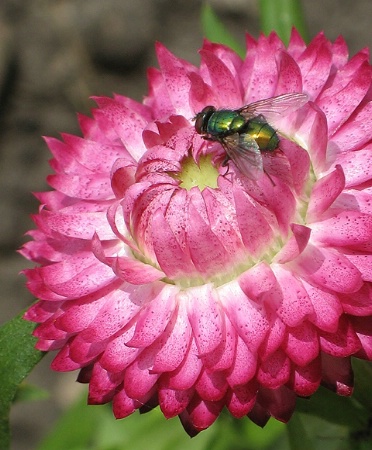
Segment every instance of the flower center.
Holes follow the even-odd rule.
[[[206,156],[200,156],[198,165],[191,156],[184,159],[181,164],[182,168],[177,177],[181,182],[180,187],[189,190],[194,187],[198,187],[201,192],[205,187],[218,188],[217,178],[218,180],[219,172],[213,164],[211,155]]]

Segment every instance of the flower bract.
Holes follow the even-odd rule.
[[[120,95],[95,98],[97,105],[91,117],[79,116],[82,136],[62,135],[62,140],[47,137],[53,173],[47,180],[53,190],[37,194],[41,206],[34,218],[36,228],[20,252],[37,266],[26,271],[28,289],[39,299],[26,313],[26,319],[36,322],[37,349],[58,352],[51,366],[58,371],[80,370],[78,380],[89,384],[89,404],[112,402],[115,418],[124,418],[138,409],[144,411],[159,405],[166,419],[178,415],[185,429],[192,436],[209,427],[225,407],[236,418],[247,416],[262,427],[271,416],[285,422],[292,416],[297,397],[310,397],[321,384],[341,395],[351,395],[353,387],[351,356],[372,360],[372,110],[371,69],[365,49],[350,58],[343,38],[331,42],[321,33],[307,46],[294,29],[287,48],[275,33],[257,40],[247,35],[247,51],[244,60],[227,47],[205,41],[201,50],[199,68],[174,55],[159,43],[156,47],[159,68],[148,71],[149,91],[142,103]],[[259,176],[247,176],[226,154],[223,138],[208,139],[195,129],[195,118],[207,105],[234,112],[251,103],[286,94],[306,94],[306,102],[285,114],[278,114],[273,127],[280,142],[275,150],[255,150],[263,165]],[[243,126],[234,137],[244,144],[250,140]]]

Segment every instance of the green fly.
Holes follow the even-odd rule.
[[[213,106],[207,106],[195,116],[195,131],[205,139],[219,142],[226,152],[226,157],[223,163],[224,167],[230,158],[242,173],[251,179],[257,180],[264,171],[263,167],[262,152],[273,152],[278,148],[280,131],[274,128],[276,122],[286,115],[302,107],[308,100],[307,94],[299,93],[289,93],[251,103],[237,110],[223,109],[218,110]]]

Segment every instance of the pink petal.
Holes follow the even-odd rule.
[[[144,306],[140,312],[137,318],[135,331],[133,336],[127,344],[128,346],[137,347],[148,347],[163,333],[171,317],[176,306],[176,294],[179,292],[177,287],[165,284],[162,290],[152,297],[151,301]]]
[[[336,73],[332,86],[322,92],[317,101],[318,106],[323,110],[327,117],[329,130],[329,134],[333,135],[338,128],[347,120],[365,96],[371,84],[371,68],[366,60],[356,71],[350,81],[346,78],[344,73]],[[345,86],[345,77],[348,82]]]
[[[160,266],[166,275],[171,278],[188,274],[194,274],[196,271],[195,267],[187,254],[182,249],[164,216],[163,212],[160,209],[152,215],[152,237],[155,255]],[[163,244],[167,241],[167,245]]]
[[[61,371],[63,372],[76,370],[80,368],[80,364],[77,363],[71,359],[69,354],[70,350],[70,346],[68,342],[57,354],[53,360],[51,364],[51,368],[56,371]]]
[[[187,301],[188,316],[191,325],[198,350],[199,355],[205,355],[215,350],[220,344],[223,338],[224,332],[224,322],[222,312],[216,294],[211,285],[205,285],[195,288],[190,288],[185,292],[184,297],[181,301]]]
[[[193,339],[190,344],[187,354],[180,366],[174,371],[167,376],[167,380],[165,383],[165,385],[172,389],[179,390],[186,390],[191,388],[194,384],[199,376],[202,369],[202,363],[198,355],[198,350],[196,346],[195,340]]]
[[[310,160],[309,153],[301,147],[294,142],[287,139],[281,139],[280,144],[280,149],[283,153],[289,162],[293,181],[293,185],[298,195],[302,194],[306,184],[305,184],[309,175],[310,167]]]
[[[276,389],[270,389],[262,388],[260,389],[257,401],[267,412],[278,420],[283,422],[287,422],[290,418],[294,410],[296,401],[296,396],[294,392],[289,389],[285,386],[282,386]],[[248,416],[251,417],[250,413]]]
[[[288,330],[287,340],[283,346],[283,349],[289,358],[297,365],[303,367],[307,365],[317,357],[319,353],[319,343],[317,331],[309,322],[305,322],[302,324]]]
[[[210,224],[203,219],[192,202],[189,203],[189,220],[187,226],[187,242],[191,258],[198,272],[202,275],[207,275],[211,273],[224,273],[227,263],[229,263],[230,259],[226,251],[222,245],[219,239],[213,232],[210,227]]]
[[[144,405],[151,395],[151,391],[141,398],[137,399],[133,399],[129,397],[124,389],[120,389],[115,395],[113,399],[113,412],[116,419],[124,418],[130,415],[137,409]]]
[[[192,424],[192,427],[197,430],[197,432],[201,431],[209,427],[216,420],[220,413],[224,405],[223,400],[215,402],[205,401],[201,400],[196,397],[190,403],[187,408],[188,415],[186,417],[185,411],[181,413],[180,418],[187,432],[188,430],[186,424],[189,420]]]
[[[128,347],[126,344],[132,336],[134,331],[133,326],[128,330],[117,336],[109,342],[108,342],[104,351],[100,359],[100,363],[104,369],[111,373],[115,373],[120,372],[127,368],[139,355],[143,349]]]
[[[280,264],[283,264],[290,261],[294,259],[305,249],[310,237],[311,229],[302,225],[292,224],[291,227],[293,234],[287,242],[272,260]]]
[[[362,285],[363,281],[360,273],[355,266],[351,264],[349,260],[339,252],[324,248],[313,246],[309,244],[306,250],[299,257],[296,261],[299,271],[303,278],[316,286],[337,292],[349,293],[356,292]]]
[[[242,386],[238,386],[233,389],[229,391],[226,401],[226,405],[229,411],[233,416],[237,418],[241,418],[249,413],[252,409],[254,405],[256,400],[257,388],[256,384],[253,383]]]
[[[332,136],[332,145],[339,149],[339,152],[351,152],[359,149],[370,142],[370,138],[372,131],[372,124],[369,119],[372,112],[372,103],[366,103],[355,112],[351,118]]]
[[[353,316],[362,316],[369,317],[372,313],[372,288],[369,284],[365,283],[360,290],[349,295],[344,294],[340,294],[339,297],[344,312]]]
[[[305,48],[302,54],[298,56],[298,62],[303,78],[303,91],[309,94],[310,98],[315,99],[323,87],[329,76],[331,68],[332,58],[332,54],[329,43],[326,39],[323,34],[318,34],[311,42],[307,48]]]
[[[339,319],[344,310],[338,295],[333,294],[327,291],[308,283],[303,279],[302,282],[312,303],[314,313],[309,317],[309,321],[313,323],[318,328],[327,332],[333,333],[337,331]]]
[[[230,320],[241,338],[245,343],[251,352],[255,353],[262,342],[265,338],[269,329],[269,323],[262,308],[248,298],[240,289],[237,282],[233,282],[226,284],[219,289],[219,298],[228,315]]]
[[[221,342],[217,348],[213,351],[201,357],[204,367],[210,370],[215,371],[219,371],[223,370],[228,369],[233,365],[235,357],[237,341],[237,334],[235,329],[226,315],[224,319],[225,325],[225,332]]]
[[[224,372],[216,372],[210,373],[203,369],[195,386],[197,392],[201,399],[208,401],[218,401],[223,399],[228,388],[228,386]]]
[[[163,334],[159,340],[159,348],[156,353],[153,369],[154,372],[167,372],[173,371],[178,368],[186,356],[191,342],[192,331],[188,320],[186,308],[184,302],[179,302],[178,307]]]
[[[190,402],[194,395],[194,389],[184,390],[176,390],[159,387],[159,404],[162,412],[167,419],[174,417],[182,413]]]
[[[241,70],[241,75],[244,91],[244,105],[252,102],[272,97],[275,91],[278,73],[278,69],[275,56],[276,47],[274,51],[267,38],[262,36],[257,43],[247,37],[247,45],[248,51]]]
[[[160,280],[165,277],[165,273],[150,265],[142,262],[138,260],[122,256],[122,257],[115,258],[112,262],[112,269],[120,278],[129,283],[137,285],[154,282]]]
[[[336,247],[341,246],[351,246],[356,249],[358,249],[359,245],[372,241],[372,216],[367,214],[363,214],[356,211],[344,211],[331,218],[315,224],[312,227],[312,237],[317,240],[327,245]],[[332,233],[328,231],[332,229]]]
[[[353,317],[350,319],[361,343],[362,348],[359,351],[356,356],[360,358],[365,358],[363,359],[371,360],[372,356],[372,330],[370,317]]]
[[[341,165],[345,174],[346,187],[350,187],[357,186],[372,179],[372,145],[368,145],[363,149],[352,152],[348,152],[338,155],[337,159],[337,163]]]
[[[307,211],[307,222],[310,223],[321,218],[322,214],[327,211],[344,189],[345,187],[345,178],[343,170],[341,166],[337,165],[334,171],[317,180],[313,187]]]
[[[265,360],[280,348],[286,336],[286,325],[282,322],[280,318],[276,316],[276,313],[272,312],[273,318],[271,321],[269,333],[267,337],[263,342],[259,350],[259,354],[262,360]]]
[[[286,52],[281,52],[277,58],[278,70],[278,77],[275,95],[279,95],[292,92],[295,93],[303,91],[302,84],[302,78],[300,69],[298,65],[292,57]]]
[[[273,236],[272,229],[263,215],[257,206],[253,204],[245,192],[241,189],[234,189],[234,199],[236,207],[236,214],[241,236],[245,246],[252,256],[258,256],[261,251],[269,244]]]
[[[93,370],[89,385],[89,389],[88,404],[103,404],[111,401],[115,393],[117,386],[122,382],[124,375],[123,373],[119,373],[114,375],[110,374],[105,370],[101,366],[98,362],[93,366]]]
[[[99,310],[96,317],[90,325],[81,334],[87,342],[93,342],[106,339],[112,336],[126,326],[138,313],[143,305],[150,301],[153,295],[161,290],[159,286],[150,286],[146,285],[140,286],[126,285],[121,288],[114,291],[107,297],[104,307]]]
[[[125,371],[124,384],[124,388],[128,396],[132,398],[137,399],[142,397],[149,393],[157,381],[160,375],[152,372],[151,369],[153,365],[153,354],[152,354],[151,348],[143,351]]]
[[[260,384],[265,387],[271,389],[275,389],[283,385],[289,380],[291,364],[289,359],[286,355],[282,350],[278,350],[267,358],[266,360],[261,362],[257,374],[257,379]]]
[[[257,366],[257,359],[255,355],[250,351],[246,344],[242,339],[238,337],[236,349],[235,354],[235,359],[232,366],[227,375],[226,379],[230,386],[234,389],[238,386],[244,385],[252,380],[256,372]]]
[[[250,299],[262,304],[270,304],[272,298],[280,296],[280,289],[274,274],[269,265],[262,261],[261,263],[257,264],[250,269],[246,271],[239,277],[238,282],[241,289]]]
[[[156,48],[157,56],[167,91],[173,105],[174,112],[182,114],[186,117],[192,117],[194,111],[191,110],[189,103],[189,92],[191,83],[188,74],[197,70],[196,68],[186,61],[176,57],[160,43],[157,43]]]
[[[346,357],[351,355],[358,351],[361,347],[360,342],[350,322],[346,316],[342,316],[340,319],[339,326],[337,333],[332,333],[320,332],[320,342],[322,351],[332,356],[339,357]]]
[[[304,397],[308,397],[316,392],[321,382],[322,375],[321,368],[321,361],[319,357],[318,357],[304,367],[298,366],[293,370],[289,386],[298,395]]]
[[[351,263],[359,270],[364,281],[372,282],[372,254],[366,254],[355,252],[352,253],[347,253],[346,256]]]
[[[289,42],[287,48],[289,54],[296,59],[299,58],[302,53],[306,50],[307,46],[302,38],[300,34],[295,27],[292,27]],[[310,42],[309,47],[311,44]]]
[[[312,304],[304,287],[299,279],[290,272],[286,270],[279,265],[272,266],[272,267],[282,291],[282,298],[281,304],[276,305],[278,309],[277,314],[285,324],[291,327],[297,326],[307,318],[313,314],[313,309]]]
[[[109,133],[114,130],[126,149],[134,159],[135,161],[139,160],[146,150],[142,138],[142,132],[147,124],[147,120],[137,113],[126,106],[112,99],[104,97],[95,97],[94,99],[97,103],[100,109],[95,110],[94,114],[97,121],[98,120],[103,131],[107,130]],[[130,116],[130,120],[126,119]]]
[[[206,210],[211,228],[216,235],[220,238],[221,243],[229,254],[233,254],[235,259],[239,260],[238,253],[240,249],[242,254],[244,248],[241,237],[239,227],[239,218],[236,218],[234,207],[219,190],[207,188],[205,188],[202,193],[203,198],[205,202]],[[244,256],[247,254],[244,250]]]
[[[200,71],[206,80],[209,78],[209,83],[214,91],[218,92],[218,103],[214,106],[221,107],[238,108],[242,106],[242,88],[236,75],[232,73],[225,63],[209,50],[203,49],[200,51],[201,59],[201,66]]]
[[[34,217],[37,225],[48,233],[48,229],[51,232],[57,232],[65,236],[82,239],[91,239],[94,233],[97,233],[101,239],[115,239],[116,236],[113,233],[110,227],[108,226],[105,214],[98,212],[93,212],[84,214],[78,213],[64,214],[63,212],[55,213],[44,210],[42,210],[39,215]]]

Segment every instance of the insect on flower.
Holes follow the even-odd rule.
[[[250,179],[257,180],[263,171],[262,152],[272,152],[278,147],[280,131],[275,125],[276,121],[286,115],[297,110],[307,102],[308,98],[306,94],[298,93],[289,93],[251,103],[237,110],[223,109],[218,110],[213,106],[207,106],[195,116],[195,129],[204,139],[219,142],[226,152],[226,157],[222,165],[225,166],[230,158],[234,162],[240,171]]]

